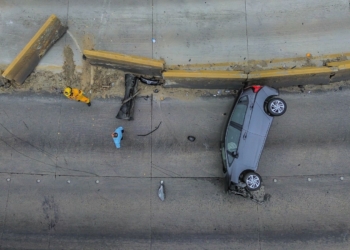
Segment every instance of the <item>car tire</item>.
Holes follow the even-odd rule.
[[[255,191],[260,189],[262,183],[262,179],[260,175],[254,172],[248,172],[244,177],[244,181],[246,185],[246,189],[250,191]]]
[[[268,112],[273,116],[279,116],[283,115],[286,111],[287,107],[286,103],[283,99],[279,98],[274,98],[270,100],[269,101],[267,105]]]

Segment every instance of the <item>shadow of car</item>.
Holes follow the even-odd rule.
[[[262,151],[271,125],[273,120],[274,116],[281,116],[286,112],[287,106],[285,101],[277,97],[279,93],[276,89],[266,86],[254,85],[240,90],[235,101],[230,115],[222,136],[221,143],[221,149],[223,164],[223,170],[225,178],[225,191],[231,190],[235,187],[242,187],[250,191],[256,191],[261,187],[262,179],[260,175],[256,172]]]

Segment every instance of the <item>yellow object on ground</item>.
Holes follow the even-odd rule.
[[[83,95],[83,91],[75,88],[67,87],[64,91],[64,95],[68,98],[72,100],[74,100],[88,104],[90,103],[90,99],[88,98]]]

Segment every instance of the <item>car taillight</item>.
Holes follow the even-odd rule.
[[[254,85],[252,86],[251,86],[253,90],[254,93],[257,93],[263,86],[258,85]]]

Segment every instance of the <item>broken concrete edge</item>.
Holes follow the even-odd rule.
[[[338,69],[339,70],[350,69],[350,60],[345,60],[347,61],[331,62],[327,63],[326,66],[331,67],[337,67]]]
[[[106,67],[113,68],[132,73],[141,74],[161,76],[161,74],[164,69],[165,61],[161,59],[158,60],[139,56],[122,54],[114,52],[107,51],[85,50],[83,52],[83,58],[88,59],[89,63],[93,65]],[[150,73],[146,71],[152,71]]]
[[[67,27],[63,26],[60,20],[55,16],[57,15],[52,14],[38,31],[26,45],[6,69],[3,73],[2,76],[7,79],[22,84],[29,75],[35,68],[38,64],[40,60],[45,54],[50,47],[67,31]]]
[[[238,89],[245,85],[250,85],[255,84],[266,85],[278,88],[283,87],[312,84],[316,85],[323,84],[329,84],[332,77],[339,70],[335,67],[305,67],[303,68],[292,69],[284,70],[286,69],[255,71],[253,71],[246,74],[242,71],[196,71],[174,70],[163,72],[163,77],[165,81],[164,87],[173,88],[182,88],[223,89]]]
[[[331,77],[331,82],[338,82],[348,80],[350,79],[350,60],[345,60],[347,61],[332,62],[325,64],[329,67],[335,67],[339,70],[338,71],[335,75]]]

